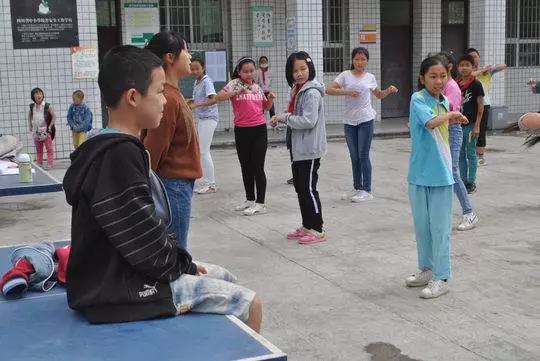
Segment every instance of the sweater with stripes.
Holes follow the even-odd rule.
[[[149,176],[149,161],[143,145],[137,138],[121,133],[108,133],[90,138],[71,155],[72,164],[66,173],[63,183],[67,201],[72,207],[72,244],[67,273],[67,289],[68,303],[71,308],[79,311],[92,323],[135,321],[162,316],[174,315],[176,311],[169,284],[184,273],[196,274],[196,267],[187,251],[178,247],[176,242],[168,236],[167,228],[163,221],[156,216],[155,207],[151,195]]]

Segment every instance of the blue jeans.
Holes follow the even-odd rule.
[[[170,232],[175,234],[178,245],[187,250],[187,239],[189,227],[191,208],[191,201],[193,193],[194,184],[194,180],[180,179],[173,179],[161,178],[170,201],[172,222],[171,223]]]
[[[409,184],[409,196],[414,222],[418,256],[418,267],[421,271],[432,270],[434,279],[439,280],[445,280],[450,279],[451,275],[450,254],[450,237],[451,233],[453,186],[448,186],[428,187]]]
[[[460,153],[463,141],[463,133],[461,125],[457,124],[454,124],[449,126],[449,139],[451,152],[453,177],[455,182],[454,187],[454,191],[460,203],[463,214],[468,214],[472,212],[472,209],[466,188],[460,176],[459,161]]]
[[[355,126],[345,124],[344,129],[346,141],[350,155],[352,165],[353,179],[353,185],[355,190],[363,190],[367,192],[371,192],[371,181],[372,169],[370,159],[370,149],[373,136],[374,121],[372,120],[362,123]]]
[[[469,124],[462,127],[463,133],[463,144],[461,148],[459,164],[461,177],[464,183],[467,184],[476,183],[477,163],[476,145],[478,138],[477,136],[472,136],[472,130],[474,126],[474,122],[473,124]]]

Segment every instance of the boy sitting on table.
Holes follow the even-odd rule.
[[[236,278],[226,270],[218,266],[192,262],[192,258],[186,250],[179,247],[167,232],[168,205],[160,181],[150,172],[148,155],[139,139],[140,130],[159,126],[166,100],[163,94],[165,76],[161,60],[149,51],[131,46],[121,46],[108,51],[101,65],[98,82],[109,113],[109,128],[99,130],[71,154],[71,164],[64,178],[63,185],[68,203],[72,206],[72,245],[67,271],[67,294],[69,307],[78,311],[91,323],[125,322],[175,315],[189,311],[235,315],[256,331],[260,331],[262,312],[261,302],[254,292],[234,283]],[[154,199],[165,200],[165,204],[155,203]],[[157,211],[166,214],[158,216]]]

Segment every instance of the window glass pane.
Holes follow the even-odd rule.
[[[519,35],[520,39],[536,39],[540,38],[540,0],[520,0]]]
[[[223,42],[223,30],[222,11],[221,0],[201,0],[196,2],[192,2],[198,4],[193,6],[193,23],[194,37],[193,42],[198,43]]]
[[[519,44],[519,66],[540,66],[540,43],[528,43],[526,44]]]
[[[506,38],[517,38],[517,24],[518,4],[518,0],[507,0],[506,5]]]
[[[461,0],[462,1],[450,1],[446,0],[441,4],[443,5],[442,10],[442,25],[461,25],[465,24],[465,1]]]
[[[510,67],[512,67],[516,66],[516,44],[506,44],[505,49],[505,64]]]

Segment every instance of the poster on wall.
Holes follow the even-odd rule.
[[[257,5],[252,7],[253,31],[254,45],[260,47],[268,47],[273,45],[273,13],[272,6]]]
[[[160,28],[159,9],[159,1],[132,1],[124,3],[124,10],[126,21],[127,44],[142,47],[152,38],[155,33],[159,32]]]
[[[71,50],[72,61],[73,79],[97,79],[99,70],[98,54],[98,50],[96,46],[82,46],[80,47],[72,47]]]
[[[286,47],[288,52],[292,52],[296,50],[297,44],[297,28],[296,17],[287,17],[286,22],[287,39],[287,43]]]
[[[358,36],[358,40],[360,44],[376,44],[377,40],[377,37],[376,24],[363,24],[360,31],[359,32]]]
[[[76,0],[10,0],[11,22],[12,27],[13,49],[60,48],[78,46],[79,41]]]

